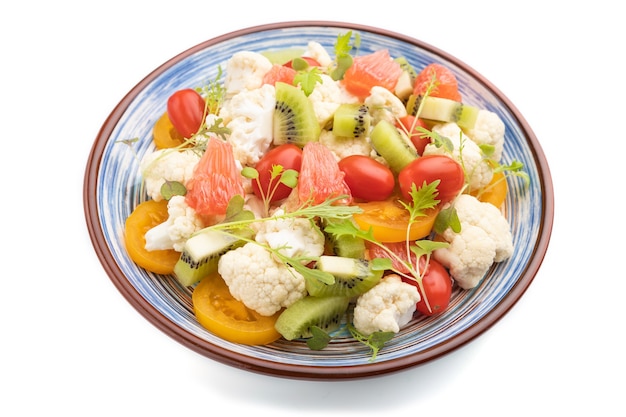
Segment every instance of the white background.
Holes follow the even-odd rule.
[[[625,139],[624,116],[624,18],[616,9],[618,2],[511,2],[495,1],[399,2],[396,9],[391,2],[289,1],[239,2],[188,1],[110,2],[26,1],[0,6],[0,71],[1,133],[0,172],[3,181],[1,211],[3,239],[0,308],[2,347],[0,354],[0,414],[7,416],[209,415],[220,410],[231,415],[484,415],[624,415],[625,329],[623,300],[625,232],[623,207]],[[458,57],[492,81],[516,105],[535,131],[551,166],[557,207],[551,243],[540,272],[524,296],[502,320],[475,341],[440,359],[397,374],[348,382],[294,381],[254,374],[214,362],[183,347],[146,321],[116,290],[96,257],[86,229],[82,201],[83,175],[90,147],[110,111],[135,84],[163,62],[198,43],[233,30],[278,21],[317,19],[354,22],[389,29],[420,39]]]

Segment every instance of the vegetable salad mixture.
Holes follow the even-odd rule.
[[[140,170],[148,199],[136,207],[126,221],[125,242],[129,256],[141,267],[156,274],[171,275],[192,291],[193,310],[199,323],[214,334],[232,342],[255,345],[272,343],[280,338],[305,341],[311,349],[324,349],[341,329],[370,348],[372,361],[385,343],[418,315],[434,316],[446,311],[454,288],[464,290],[476,287],[494,264],[510,258],[513,248],[511,229],[501,210],[507,191],[507,176],[528,180],[520,162],[502,163],[505,124],[491,111],[464,104],[453,71],[437,62],[417,69],[403,57],[393,57],[384,49],[367,54],[359,53],[360,34],[348,32],[337,37],[332,54],[314,40],[301,49],[235,53],[208,85],[185,88],[172,94],[153,131],[155,150],[141,159]]]

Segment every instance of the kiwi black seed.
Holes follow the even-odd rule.
[[[312,103],[301,88],[281,82],[277,82],[275,86],[276,90],[276,99],[273,117],[273,140],[274,144],[278,145],[286,143],[292,143],[302,147],[307,143],[311,141],[318,141],[321,129],[314,110]]]
[[[275,324],[276,330],[287,340],[312,337],[311,328],[315,326],[327,332],[331,332],[339,328],[346,313],[350,302],[350,298],[341,296],[317,297],[308,295],[289,306],[281,313]]]

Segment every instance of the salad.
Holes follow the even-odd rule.
[[[138,205],[125,222],[125,244],[131,260],[152,273],[174,276],[184,286],[192,288],[193,309],[200,324],[223,339],[244,344],[269,344],[280,338],[305,340],[310,349],[323,349],[341,329],[376,352],[417,315],[438,315],[446,310],[454,287],[464,290],[476,287],[494,263],[506,260],[513,252],[510,228],[501,210],[507,191],[506,176],[525,177],[521,163],[501,164],[505,127],[495,113],[464,104],[453,71],[437,63],[416,69],[402,57],[392,57],[386,49],[359,55],[359,33],[338,35],[332,55],[314,40],[301,50],[235,53],[209,85],[178,90],[168,99],[167,110],[153,127],[155,150],[141,160],[141,173],[148,200]]]

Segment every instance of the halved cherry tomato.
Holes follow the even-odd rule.
[[[156,122],[153,129],[153,139],[157,149],[173,148],[180,145],[184,142],[184,138],[173,125],[166,112],[164,112],[162,116]]]
[[[353,218],[359,228],[366,231],[371,230],[375,239],[381,242],[403,242],[407,240],[415,240],[423,238],[429,235],[432,229],[438,210],[434,209],[428,210],[426,216],[420,217],[412,224],[407,235],[407,229],[409,225],[409,211],[400,204],[396,195],[390,198],[382,201],[360,203],[356,204],[364,211],[354,214]]]
[[[416,120],[415,116],[411,115],[407,115],[400,118],[399,121],[403,130],[409,137],[411,141],[414,145],[417,151],[418,155],[422,155],[425,147],[431,143],[431,139],[418,129],[418,127],[427,128],[426,124],[421,118]]]
[[[139,266],[151,272],[159,274],[172,274],[174,266],[180,257],[180,253],[173,250],[161,250],[149,251],[145,249],[145,235],[147,231],[167,220],[168,216],[167,201],[163,200],[158,202],[153,200],[149,200],[139,204],[126,219],[124,237],[126,249],[130,258]]]
[[[493,176],[492,181],[486,186],[485,191],[479,194],[475,193],[471,194],[478,195],[479,200],[483,202],[487,202],[492,204],[498,208],[500,208],[505,201],[508,190],[508,188],[504,173],[500,172],[496,172]]]
[[[282,166],[284,170],[289,169],[300,171],[302,160],[302,149],[296,145],[292,144],[282,144],[268,151],[259,161],[255,167],[259,174],[258,181],[252,181],[252,186],[254,194],[260,197],[263,196],[268,197],[274,188],[276,187],[274,192],[269,199],[272,202],[278,201],[284,199],[291,193],[292,189],[284,184],[279,184],[280,177],[273,179],[271,173],[274,166]]]
[[[205,106],[205,101],[200,94],[193,89],[188,88],[177,91],[168,98],[167,107],[167,112],[172,123],[176,130],[185,138],[189,138],[198,131],[203,122]]]
[[[377,161],[365,155],[351,155],[342,159],[338,162],[339,168],[345,175],[344,179],[351,191],[353,197],[367,201],[378,201],[387,199],[393,192],[395,185],[395,178],[393,173],[388,167]]]
[[[464,184],[464,174],[462,166],[450,157],[443,155],[427,155],[418,158],[410,163],[402,169],[398,176],[398,181],[403,198],[407,201],[411,201],[410,193],[413,183],[419,188],[425,181],[428,185],[436,180],[441,180],[437,187],[438,193],[437,197],[441,205],[454,199],[461,190]]]
[[[192,294],[192,302],[195,316],[200,324],[215,335],[231,342],[249,345],[263,345],[268,344],[282,337],[276,330],[274,325],[281,311],[272,316],[263,316],[248,308],[232,296],[226,284],[220,275],[216,273],[204,278],[195,288]]]

